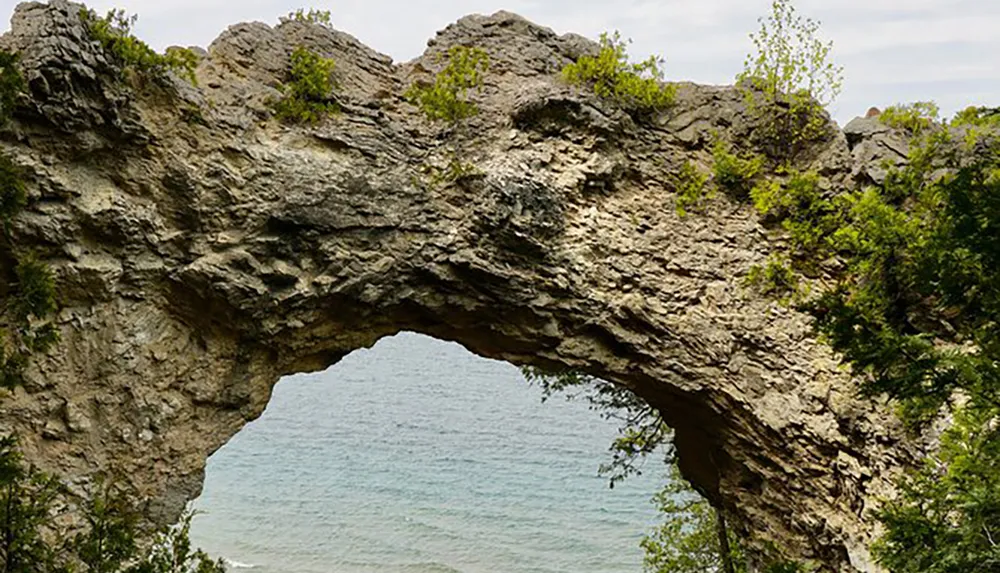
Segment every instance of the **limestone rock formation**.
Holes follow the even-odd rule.
[[[77,5],[56,0],[18,5],[0,48],[20,51],[30,89],[0,147],[25,170],[31,203],[12,231],[56,270],[62,342],[29,371],[28,385],[0,404],[0,429],[21,432],[29,459],[80,484],[97,470],[123,470],[149,498],[151,516],[170,520],[200,491],[206,458],[263,411],[280,375],[326,368],[348,353],[404,329],[459,342],[477,354],[516,363],[578,369],[627,385],[660,409],[675,429],[682,472],[738,525],[795,557],[819,560],[828,571],[876,571],[866,548],[874,531],[869,512],[915,453],[889,411],[855,397],[855,386],[829,349],[812,337],[807,317],[746,290],[746,271],[781,245],[748,205],[718,195],[703,213],[676,215],[672,175],[686,159],[707,166],[712,129],[737,141],[752,128],[735,89],[681,84],[675,108],[647,122],[558,80],[561,67],[597,45],[576,35],[561,36],[510,13],[466,17],[439,33],[419,59],[399,65],[342,32],[292,21],[273,28],[259,23],[231,26],[210,47],[197,68],[198,89],[176,77],[164,85],[118,74],[80,24]],[[409,84],[441,68],[435,57],[456,44],[481,46],[493,62],[478,100],[481,112],[460,135],[429,123],[401,96]],[[314,126],[289,128],[270,118],[268,106],[298,44],[336,59],[340,113]],[[830,138],[813,160],[835,190],[872,174],[863,166],[879,130],[857,130]],[[422,167],[445,164],[447,146],[457,146],[484,174],[458,184],[431,185]]]

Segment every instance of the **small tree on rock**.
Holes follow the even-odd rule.
[[[757,140],[765,152],[774,159],[785,163],[794,159],[807,143],[823,138],[828,133],[828,124],[822,110],[839,95],[843,80],[843,68],[831,62],[832,42],[824,42],[818,38],[819,22],[799,16],[790,0],[773,0],[771,13],[766,19],[760,18],[758,32],[749,34],[757,53],[747,55],[743,70],[737,77],[737,82],[744,90],[746,101],[751,114],[757,121]]]

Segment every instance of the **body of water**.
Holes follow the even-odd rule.
[[[612,488],[595,472],[616,432],[616,424],[603,420],[583,402],[567,402],[559,396],[541,405],[539,388],[528,386],[515,366],[477,357],[457,345],[406,332],[352,354],[324,373],[289,377],[280,382],[263,417],[247,426],[209,460],[204,493],[193,505],[201,513],[192,524],[193,543],[239,567],[252,567],[262,573],[635,573],[641,571],[640,537],[657,519],[650,499],[663,480],[662,461],[649,459],[647,473]]]

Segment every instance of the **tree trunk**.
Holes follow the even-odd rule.
[[[721,510],[715,508],[716,520],[716,526],[719,544],[719,550],[723,573],[736,573],[732,561],[732,556],[729,543],[727,527],[724,514]]]

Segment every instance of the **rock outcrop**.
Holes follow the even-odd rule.
[[[151,516],[170,520],[200,491],[206,458],[263,411],[280,375],[326,368],[348,353],[404,329],[459,342],[477,354],[521,364],[579,369],[626,385],[660,409],[674,429],[682,471],[740,527],[774,543],[788,556],[815,559],[830,571],[876,571],[866,548],[874,532],[869,512],[914,454],[889,411],[855,396],[855,385],[827,347],[812,338],[808,317],[755,295],[743,286],[747,271],[781,244],[748,205],[718,195],[701,214],[676,215],[672,175],[685,160],[707,165],[712,130],[736,141],[752,129],[735,89],[681,84],[674,109],[647,123],[558,80],[561,67],[596,45],[576,35],[561,36],[510,13],[466,17],[439,33],[421,58],[399,65],[344,33],[302,23],[235,25],[213,42],[198,67],[198,89],[176,78],[164,85],[120,76],[80,25],[77,5],[55,0],[18,6],[0,48],[19,51],[30,90],[0,146],[25,171],[31,202],[12,232],[51,265],[58,281],[60,344],[30,368],[27,385],[1,404],[0,430],[18,430],[31,460],[76,482],[109,467],[126,473],[149,499]],[[409,84],[440,68],[435,57],[457,44],[480,46],[493,62],[477,101],[481,112],[458,134],[429,123],[401,96]],[[268,106],[298,44],[336,58],[340,113],[315,126],[290,128],[271,119]],[[882,131],[871,126],[829,139],[813,160],[834,190],[877,175]],[[431,185],[422,168],[446,163],[448,146],[457,146],[484,174],[458,184]]]

